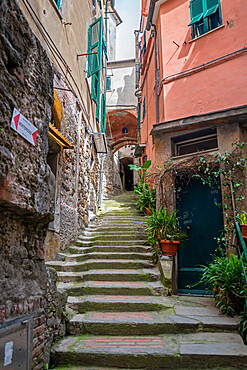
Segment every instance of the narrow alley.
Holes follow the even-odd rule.
[[[51,356],[51,367],[84,369],[86,365],[104,369],[113,367],[120,368],[156,369],[165,368],[209,368],[217,364],[217,368],[246,366],[247,356],[247,349],[237,331],[238,327],[237,319],[221,315],[215,306],[213,298],[180,296],[168,296],[170,290],[160,283],[160,272],[157,266],[150,262],[150,248],[145,246],[144,221],[146,217],[136,210],[133,201],[134,195],[129,191],[104,202],[102,206],[102,213],[96,220],[61,257],[60,261],[48,262],[49,266],[57,269],[59,282],[58,289],[68,293],[67,301],[69,316],[68,336],[53,348]]]
[[[247,28],[247,11],[245,0],[0,0],[0,370],[92,370],[137,369],[141,370],[178,369],[222,370],[247,369]]]

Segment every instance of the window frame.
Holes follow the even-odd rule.
[[[91,95],[92,99],[96,104],[96,120],[99,121],[99,117],[100,99],[100,72],[98,72],[92,75],[92,80]]]
[[[191,21],[188,26],[191,26],[191,31],[192,39],[195,39],[221,26],[222,22],[221,7],[220,0],[214,0],[214,5],[210,7],[208,3],[211,0],[190,0],[190,11]],[[217,15],[216,23],[214,25],[212,24],[213,20],[212,20],[215,14]],[[195,14],[195,6],[202,9]]]
[[[96,73],[100,71],[102,67],[102,59],[103,39],[103,21],[102,17],[100,17],[90,25],[88,31],[88,77],[89,77]],[[97,24],[98,22],[99,24],[99,32],[98,39],[94,42],[92,44],[92,39],[93,29]],[[93,55],[95,49],[96,49],[97,57],[94,53]],[[96,60],[97,61],[96,65],[94,65]]]

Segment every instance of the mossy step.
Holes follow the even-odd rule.
[[[65,257],[67,262],[74,261],[80,262],[85,261],[91,259],[103,260],[108,259],[113,260],[111,259],[117,260],[115,259],[126,260],[148,260],[152,257],[152,253],[137,253],[129,251],[119,252],[100,252],[96,252],[81,254],[59,254],[63,257]]]
[[[51,354],[51,362],[53,366],[66,365],[66,364],[73,365],[98,366],[122,367],[126,368],[149,369],[160,369],[164,368],[171,369],[180,368],[196,369],[223,367],[227,368],[232,367],[238,369],[247,367],[247,347],[243,343],[239,334],[221,333],[194,333],[192,334],[170,334],[159,336],[98,336],[88,335],[67,337],[54,347]]]
[[[75,243],[75,245],[80,246],[90,246],[97,245],[102,246],[106,245],[119,246],[123,245],[124,246],[128,246],[143,245],[144,241],[144,240],[137,239],[131,240],[114,240],[108,239],[110,240],[105,240],[89,241],[77,240]]]
[[[84,254],[82,253],[90,254],[96,252],[108,252],[108,253],[112,252],[116,252],[137,253],[146,253],[150,251],[150,246],[99,246],[83,247],[73,246],[69,246],[66,250],[67,253]]]
[[[79,238],[78,241],[86,241],[90,242],[90,241],[94,242],[104,240],[122,240],[120,241],[129,240],[136,240],[136,239],[145,241],[146,240],[146,236],[145,233],[137,233],[139,232],[128,233],[120,232],[116,234],[117,233],[110,233],[106,232],[103,234],[96,234],[86,235],[82,238]]]
[[[75,283],[59,283],[57,288],[61,291],[66,291],[69,296],[95,295],[121,295],[138,296],[145,295],[154,296],[158,296],[164,293],[164,286],[157,282],[153,283],[143,282],[126,282],[122,281],[118,282],[106,281],[87,281],[89,282]]]
[[[237,332],[238,328],[238,321],[234,318],[221,315],[208,317],[206,316],[196,316],[191,319],[190,312],[190,307],[187,307],[187,315],[185,314],[181,316],[176,314],[176,310],[172,309],[159,312],[88,312],[84,314],[75,315],[69,324],[69,335],[76,335],[84,333],[88,333],[98,335],[156,335],[172,333],[186,333],[202,331],[211,332],[221,332],[223,336],[225,332]],[[206,311],[203,307],[202,311]]]
[[[137,260],[94,260],[92,259],[87,261],[81,262],[72,262],[56,261],[52,261],[46,262],[47,266],[55,268],[58,271],[75,271],[73,272],[87,271],[93,269],[103,269],[107,270],[112,269],[135,269],[150,268],[154,265],[147,261]]]
[[[168,299],[163,297],[145,296],[135,296],[119,295],[90,295],[86,296],[81,296],[77,297],[69,296],[67,302],[68,307],[79,313],[84,313],[88,311],[122,312],[153,311],[158,311],[168,309],[173,307],[172,303]]]
[[[157,269],[131,269],[125,270],[127,269],[119,270],[121,269],[113,270],[114,269],[108,270],[93,270],[82,272],[64,272],[58,271],[58,280],[62,282],[70,282],[91,281],[89,280],[96,281],[155,281],[159,280],[159,273]]]

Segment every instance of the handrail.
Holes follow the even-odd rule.
[[[246,244],[242,235],[241,228],[239,223],[236,218],[236,211],[234,195],[232,181],[230,182],[230,186],[232,201],[234,216],[233,214],[235,230],[237,238],[237,248],[239,257],[240,259],[243,253],[244,255],[246,263],[247,261],[247,249]],[[245,269],[242,258],[241,261],[244,277],[247,285],[247,277]],[[245,301],[246,309],[247,311],[247,297],[245,297]],[[239,244],[240,241],[240,243],[242,248],[242,252],[241,252]]]

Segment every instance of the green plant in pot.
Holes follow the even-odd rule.
[[[247,212],[243,211],[242,211],[239,216],[238,219],[241,225],[241,229],[243,237],[246,243],[247,239]]]
[[[159,242],[161,250],[164,255],[176,255],[177,251],[180,241],[186,237],[186,233],[183,233],[179,225],[179,221],[176,212],[176,210],[170,214],[167,209],[161,207],[157,211],[153,211],[152,215],[146,221],[147,226],[148,236]]]
[[[137,196],[138,196],[136,199],[137,203],[137,207],[142,211],[148,214],[149,215],[151,215],[153,209],[155,209],[156,203],[156,189],[153,187],[145,183],[141,184],[140,184],[136,187],[134,191]]]

